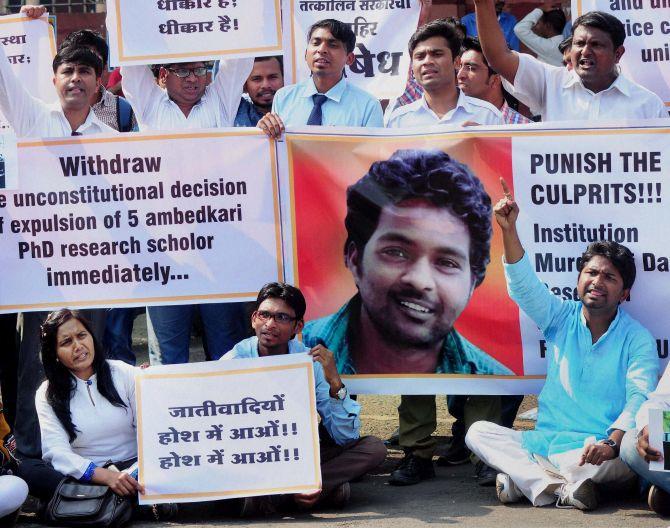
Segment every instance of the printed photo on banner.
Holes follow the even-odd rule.
[[[670,112],[670,4],[665,0],[572,0],[572,9],[573,19],[591,11],[601,11],[611,14],[623,23],[625,30],[625,50],[619,62],[622,74],[657,94],[665,103]]]
[[[0,16],[0,42],[6,55],[12,71],[32,95],[48,103],[54,102],[57,98],[53,83],[52,65],[51,63],[56,52],[56,43],[53,28],[50,24],[47,16],[38,19],[34,19],[19,15]],[[5,117],[0,113],[0,131],[11,128]]]
[[[649,433],[649,444],[652,449],[662,453],[662,459],[657,461],[649,461],[649,469],[653,471],[662,471],[666,472],[670,471],[670,411],[656,408],[657,409],[649,409],[649,423],[648,427]]]
[[[190,502],[276,494],[313,492],[321,488],[320,453],[312,359],[306,353],[270,357],[155,367],[142,371],[136,379],[139,479],[146,489],[146,493],[140,496],[140,503]]]
[[[535,324],[508,296],[502,263],[502,242],[498,228],[491,230],[490,205],[502,197],[499,179],[504,177],[522,210],[517,229],[537,275],[552,293],[562,300],[576,300],[580,257],[590,242],[609,238],[630,247],[636,258],[637,276],[633,293],[623,308],[648,328],[657,340],[659,358],[668,361],[668,321],[664,305],[670,292],[668,256],[663,238],[654,226],[670,223],[670,212],[664,203],[665,176],[668,172],[668,127],[651,130],[631,128],[624,130],[548,130],[456,131],[426,135],[348,135],[344,129],[323,137],[299,132],[287,134],[288,170],[293,193],[293,277],[307,298],[308,311],[302,337],[308,347],[320,343],[334,351],[340,371],[357,392],[388,393],[412,389],[416,393],[480,393],[505,387],[512,391],[543,378],[550,349]],[[461,378],[469,379],[469,386],[460,385]]]
[[[0,263],[7,272],[0,277],[1,311],[33,311],[65,306],[91,307],[164,305],[254,300],[261,284],[284,279],[276,163],[273,144],[259,131],[207,131],[26,141],[19,145],[19,170],[32,177],[21,178],[17,191],[0,193],[0,234],[3,249]]]
[[[410,60],[407,45],[409,38],[416,29],[421,8],[421,0],[283,0],[283,9],[285,64],[285,75],[288,82],[293,83],[310,76],[304,60],[307,43],[307,36],[310,26],[318,21],[331,18],[348,24],[356,36],[356,45],[351,62],[346,66],[345,75],[349,81],[380,99],[386,99],[398,96],[404,91],[409,70]]]
[[[106,22],[110,45],[110,65],[115,66],[214,60],[223,57],[229,58],[277,55],[282,51],[280,0],[160,0],[140,3],[136,0],[108,0]]]
[[[288,136],[295,225],[294,253],[295,279],[307,298],[308,310],[303,338],[308,347],[320,343],[334,351],[341,374],[385,377],[421,374],[474,376],[523,376],[523,362],[517,309],[507,295],[500,261],[502,250],[499,234],[491,229],[491,196],[496,196],[500,176],[511,181],[510,138],[413,137],[408,138]],[[390,347],[407,354],[406,360],[390,364],[383,349]]]

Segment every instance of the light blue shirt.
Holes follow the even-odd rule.
[[[510,48],[518,52],[520,48],[519,38],[514,34],[514,28],[517,23],[517,19],[512,14],[502,11],[498,17],[498,21],[507,43]],[[475,12],[466,15],[461,18],[461,23],[466,27],[466,36],[471,37],[478,37]]]
[[[509,294],[519,306],[538,326],[546,339],[547,361],[547,375],[545,384],[538,398],[538,418],[535,431],[524,431],[522,445],[526,450],[546,457],[583,447],[585,438],[595,437],[597,441],[604,439],[615,429],[626,431],[635,427],[635,414],[658,382],[659,366],[655,339],[643,326],[619,307],[616,316],[605,333],[594,343],[582,311],[582,303],[578,301],[562,300],[550,292],[533,271],[528,254],[515,264],[504,264]]]
[[[330,386],[326,379],[321,363],[314,362],[315,387],[317,411],[321,418],[321,422],[337,445],[343,445],[359,438],[360,434],[360,405],[347,395],[344,400],[330,397]],[[221,360],[253,358],[258,358],[258,338],[254,336],[246,339],[236,344],[233,349],[224,355]],[[289,343],[289,354],[300,353],[307,353],[310,349],[294,338]]]
[[[322,104],[322,125],[327,126],[374,127],[383,127],[383,113],[379,101],[367,92],[349,83],[343,76],[339,82],[324,94],[328,99]],[[314,106],[312,95],[319,93],[311,77],[302,82],[282,88],[276,92],[273,102],[272,111],[280,116],[286,127],[305,126]]]

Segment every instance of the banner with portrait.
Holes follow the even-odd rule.
[[[249,129],[219,129],[170,133],[151,133],[22,141],[19,145],[19,169],[21,176],[17,190],[0,193],[0,291],[0,312],[30,311],[64,307],[102,307],[231,302],[255,299],[260,284],[283,279],[279,202],[274,145],[262,132]]]
[[[312,358],[305,354],[292,354],[262,358],[208,362],[156,367],[141,371],[136,378],[139,480],[146,488],[146,493],[140,496],[140,504],[192,502],[289,493],[311,493],[321,488],[320,455]]]
[[[493,222],[489,262],[480,286],[473,280],[475,264],[481,263],[484,215],[481,203],[502,199],[500,177],[507,181],[521,209],[518,225],[520,237],[537,275],[556,297],[575,300],[579,258],[590,241],[612,239],[629,247],[635,254],[638,276],[625,309],[647,326],[657,340],[659,358],[667,360],[670,320],[663,309],[670,290],[667,243],[661,228],[670,218],[665,191],[670,170],[670,128],[658,119],[658,128],[542,129],[540,125],[463,129],[406,134],[389,131],[358,133],[350,129],[329,129],[326,136],[305,128],[286,135],[286,155],[279,155],[282,184],[292,189],[290,204],[286,198],[281,207],[292,223],[292,237],[284,238],[288,274],[307,297],[306,325],[302,336],[309,346],[320,342],[332,349],[350,390],[357,393],[466,394],[533,393],[542,387],[546,366],[547,345],[535,325],[507,295],[502,259],[503,252],[500,228]],[[439,153],[445,153],[459,163],[443,170],[461,175],[457,186],[439,170],[426,167],[443,166]],[[351,192],[347,207],[347,188],[371,180],[387,181],[379,190]],[[408,358],[391,364],[381,353],[385,349]],[[482,183],[487,198],[472,190],[474,179]],[[392,199],[404,185],[400,208]],[[423,365],[422,370],[413,370],[407,365]],[[430,356],[433,371],[425,369]]]
[[[121,0],[107,0],[107,14],[106,23],[110,46],[110,62],[112,66],[204,61],[222,58],[250,57],[280,54],[282,49],[280,11],[280,0],[159,0],[153,1]]]
[[[658,95],[664,102],[670,112],[670,4],[665,0],[572,0],[571,11],[574,19],[590,11],[601,11],[611,14],[623,23],[626,37],[624,43],[625,51],[619,63],[623,74],[628,78],[640,84]]]
[[[287,84],[294,83],[311,76],[305,60],[308,31],[312,24],[320,20],[332,18],[348,24],[356,36],[353,62],[345,68],[345,75],[350,82],[374,95],[377,99],[388,99],[401,95],[405,89],[410,65],[410,59],[407,45],[410,37],[417,28],[421,6],[420,0],[284,0],[283,5],[284,44],[285,54],[284,67]]]

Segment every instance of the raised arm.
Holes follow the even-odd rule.
[[[476,17],[478,34],[484,54],[491,67],[513,85],[519,64],[518,56],[508,48],[504,35],[499,25],[495,9],[495,0],[475,0]]]
[[[508,264],[513,264],[521,260],[525,252],[518,235],[516,227],[516,222],[519,213],[519,209],[504,179],[500,177],[500,181],[504,195],[494,207],[494,215],[496,220],[502,231],[504,248],[505,260]]]

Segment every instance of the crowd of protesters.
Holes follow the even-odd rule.
[[[310,125],[405,128],[443,126],[518,125],[539,121],[669,118],[660,97],[621,74],[618,64],[624,52],[625,26],[610,14],[590,11],[569,24],[560,5],[545,3],[517,22],[500,0],[475,0],[475,11],[460,19],[428,20],[431,0],[424,0],[420,25],[407,43],[412,63],[405,92],[394,100],[381,102],[349,81],[342,73],[354,60],[356,37],[348,25],[333,19],[320,20],[308,30],[305,60],[312,75],[293,85],[284,85],[282,57],[122,67],[114,71],[106,88],[100,83],[109,51],[103,36],[86,28],[70,34],[60,45],[52,66],[58,102],[48,105],[30,95],[12,72],[0,45],[0,109],[19,136],[52,137],[138,131],[225,127],[258,127],[271,137],[279,139],[287,127]],[[502,504],[528,499],[535,507],[550,504],[587,510],[596,509],[598,485],[624,486],[638,478],[655,513],[670,514],[670,477],[648,470],[648,462],[662,457],[649,446],[649,408],[670,408],[670,373],[660,378],[655,342],[647,330],[620,308],[635,281],[635,262],[628,248],[607,240],[590,245],[582,255],[577,282],[580,301],[560,301],[535,276],[515,228],[519,206],[503,181],[500,200],[492,210],[504,240],[506,277],[511,298],[539,325],[551,351],[535,430],[523,433],[511,429],[523,396],[449,396],[448,407],[455,420],[451,447],[437,464],[474,463],[478,484],[494,486]],[[105,485],[124,497],[143,490],[129,468],[136,461],[133,322],[142,309],[117,309],[80,311],[32,312],[3,317],[0,331],[4,344],[17,342],[15,353],[3,353],[3,384],[6,421],[0,413],[0,521],[11,524],[28,493],[38,498],[43,512],[64,477]],[[264,285],[254,306],[237,303],[149,307],[146,311],[151,364],[187,363],[193,322],[199,323],[207,359],[224,360],[300,352],[310,353],[315,363],[316,400],[321,422],[320,439],[323,489],[318,493],[237,501],[238,515],[266,514],[290,507],[308,509],[320,505],[345,506],[351,494],[350,482],[381,464],[387,453],[381,439],[360,436],[360,406],[347,392],[331,351],[320,343],[310,348],[295,339],[304,327],[305,300],[299,289],[283,283]],[[395,485],[412,485],[434,476],[436,397],[404,395],[399,408],[398,442],[405,454],[388,481]],[[165,520],[178,514],[176,504],[150,508],[152,517]],[[42,6],[23,6],[24,15],[37,18],[47,12]],[[412,164],[412,155],[399,153],[398,160]],[[433,162],[451,167],[437,154]],[[519,53],[521,43],[533,53]],[[601,359],[594,370],[593,354]]]

